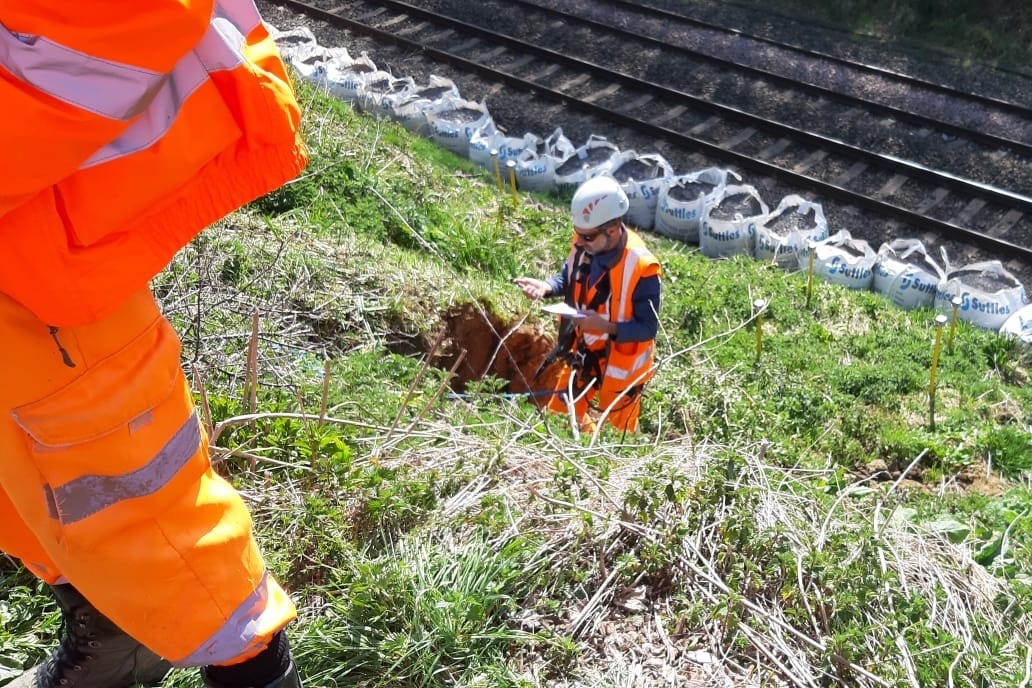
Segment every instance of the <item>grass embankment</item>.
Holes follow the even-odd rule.
[[[936,424],[928,418],[928,383],[934,333],[931,312],[901,312],[877,297],[816,283],[808,308],[805,277],[750,260],[709,261],[690,246],[646,235],[666,270],[658,376],[647,390],[640,436],[575,437],[562,416],[543,416],[528,400],[500,395],[506,381],[488,377],[452,396],[445,371],[458,359],[457,346],[487,349],[491,360],[504,359],[514,331],[548,333],[553,325],[509,283],[519,274],[548,275],[563,258],[569,238],[563,199],[511,197],[469,165],[387,122],[369,119],[303,86],[312,164],[303,178],[218,224],[185,250],[154,285],[184,340],[184,358],[209,417],[218,466],[248,496],[271,567],[299,602],[300,619],[290,633],[309,686],[690,686],[692,679],[727,677],[738,685],[1017,685],[1026,678],[1032,597],[1028,585],[1032,447],[1028,349],[962,323],[939,363]],[[11,563],[3,565],[0,680],[41,657],[59,630],[55,613],[31,578]],[[751,303],[767,299],[759,356]],[[166,686],[199,685],[195,672],[174,672]],[[460,340],[464,325],[487,341]],[[253,323],[259,333],[249,357]]]

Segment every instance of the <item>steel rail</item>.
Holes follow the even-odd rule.
[[[691,58],[720,66],[730,65],[739,70],[765,80],[842,103],[853,107],[857,107],[923,127],[934,129],[991,147],[1008,149],[1032,159],[1032,144],[981,130],[973,129],[965,126],[843,93],[810,82],[800,81],[757,67],[718,57],[681,45],[666,43],[652,36],[592,19],[571,14],[565,11],[541,5],[534,0],[506,0],[510,4],[520,4],[566,22],[577,22],[596,29],[626,35],[654,47],[683,54]],[[1023,114],[1032,118],[1032,111],[1026,109]],[[626,4],[618,0],[607,0],[614,4]]]
[[[776,17],[848,36],[855,39],[865,40],[882,45],[891,43],[882,36],[860,30],[854,30],[823,21],[812,19],[803,19],[772,9],[764,9],[765,16]],[[957,59],[957,55],[943,48],[903,37],[891,42],[935,54],[937,62],[944,63]],[[995,64],[988,66],[996,71],[1022,78],[1032,80],[1032,72],[1025,71],[1015,66]],[[710,0],[711,4],[719,4],[738,8],[747,12],[755,12],[757,8],[746,3],[731,0]]]
[[[1001,254],[1032,263],[1032,249],[941,220],[804,175],[662,126],[627,115],[476,62],[452,53],[427,46],[392,32],[384,31],[347,17],[295,0],[269,0],[331,24],[347,27],[382,42],[425,54],[430,58],[549,99],[590,114],[675,143],[689,149],[699,150],[716,159],[764,174],[900,221],[914,227],[965,240]],[[652,90],[653,85],[633,77],[600,69],[595,65],[530,44],[395,0],[360,0],[368,4],[391,7],[400,13],[440,23],[561,62],[583,69],[604,72],[617,81],[623,80],[640,89],[645,86]],[[962,188],[970,193],[975,187],[981,196],[990,195],[1002,203],[1020,208],[1025,212],[1032,209],[1032,199],[1009,192],[977,184],[948,175],[944,176],[912,163],[857,149],[846,144],[774,123],[785,132],[805,138],[818,146],[838,149],[847,154],[851,149],[883,162],[894,169],[912,172],[946,187]],[[729,114],[738,114],[757,124],[767,121],[733,109]],[[699,100],[685,93],[688,99]],[[700,105],[713,105],[701,101]]]
[[[792,51],[803,55],[812,56],[823,61],[835,63],[872,74],[885,77],[944,94],[964,97],[970,100],[1010,112],[1026,116],[1032,116],[1032,108],[1015,102],[982,94],[966,92],[945,84],[928,80],[901,72],[861,62],[857,62],[843,57],[766,37],[722,26],[687,16],[668,10],[628,0],[604,0],[612,4],[627,8],[640,13],[650,12],[668,20],[678,21],[711,30],[729,34],[767,44],[780,49]],[[1027,73],[1005,70],[1027,78],[1032,78]]]

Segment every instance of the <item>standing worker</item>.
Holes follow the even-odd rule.
[[[557,348],[564,362],[555,394],[546,403],[550,410],[567,413],[571,381],[576,415],[582,431],[594,429],[594,420],[588,409],[603,413],[616,429],[637,432],[641,395],[644,384],[652,377],[661,287],[661,266],[637,234],[622,222],[629,208],[628,198],[618,182],[610,176],[598,176],[583,183],[575,192],[570,209],[574,227],[573,244],[561,272],[546,281],[525,276],[514,280],[528,298],[538,300],[548,296],[562,296],[567,304],[579,311],[579,316],[562,323]]]
[[[294,688],[300,685],[284,629],[297,616],[293,603],[269,573],[253,537],[250,513],[235,490],[215,473],[180,363],[180,342],[148,290],[148,283],[200,230],[242,205],[286,183],[303,169],[308,159],[299,134],[300,111],[279,53],[251,0],[147,0],[76,3],[63,0],[9,0],[0,5],[0,333],[0,547],[51,587],[63,615],[64,637],[49,658],[9,684],[18,688],[115,688],[160,682],[170,667],[200,667],[205,686]]]

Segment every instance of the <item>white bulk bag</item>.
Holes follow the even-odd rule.
[[[955,269],[948,269],[946,278],[939,283],[935,296],[934,307],[936,311],[951,315],[953,308],[952,301],[955,296],[960,298],[958,317],[962,320],[990,330],[999,330],[1007,320],[1028,302],[1024,287],[998,260],[975,263]]]
[[[510,160],[515,161],[524,150],[531,149],[536,150],[544,141],[533,133],[526,133],[521,137],[510,137],[498,128],[494,127],[492,122],[492,126],[479,129],[472,134],[470,138],[468,155],[470,160],[479,166],[495,174],[495,160],[490,151],[496,151],[499,169],[504,181],[508,181],[508,175],[506,171],[506,163]]]
[[[574,154],[561,162],[555,169],[555,181],[557,189],[562,192],[572,190],[588,179],[605,173],[611,170],[614,158],[619,152],[619,148],[601,136],[591,135],[586,143],[575,150]]]
[[[284,59],[288,61],[300,54],[306,54],[319,45],[311,29],[304,27],[299,27],[283,30],[269,24],[270,37],[274,40]]]
[[[702,215],[706,207],[722,195],[729,175],[740,181],[738,174],[720,168],[712,167],[668,178],[661,186],[655,214],[654,227],[656,232],[679,240],[698,243]]]
[[[379,70],[364,51],[360,57],[352,60],[335,59],[323,63],[316,77],[317,82],[332,95],[344,101],[356,106],[366,82],[367,78],[376,79],[390,77],[389,73]]]
[[[435,75],[431,75],[426,85],[418,86],[409,92],[406,97],[395,102],[392,109],[391,116],[402,124],[405,129],[422,136],[429,136],[429,122],[427,118],[428,114],[450,107],[451,101],[461,99],[459,90],[452,80]]]
[[[322,57],[312,59],[312,55],[319,49],[318,42],[311,30],[306,27],[298,27],[287,30],[282,30],[270,26],[270,36],[276,44],[285,62],[293,65],[295,61],[303,65],[306,60],[310,60],[310,66],[314,66],[315,62],[320,61]]]
[[[485,104],[463,99],[453,99],[448,102],[449,107],[443,108],[427,114],[430,130],[430,138],[439,145],[463,157],[468,157],[470,138],[475,131],[484,127],[491,118]]]
[[[1000,329],[1001,334],[1014,337],[1027,344],[1032,344],[1032,304],[1023,307],[1010,316],[1003,324]]]
[[[878,259],[875,266],[873,282],[873,291],[887,298],[899,308],[910,309],[932,306],[938,286],[945,276],[943,269],[928,255],[921,241],[914,239],[897,239],[881,245],[878,251]]]
[[[561,128],[557,128],[552,135],[545,139],[543,146],[539,146],[536,150],[526,149],[517,156],[515,170],[518,188],[529,191],[537,191],[541,192],[555,190],[556,186],[555,177],[555,170],[559,163],[575,154],[575,148],[570,140],[562,134]]]
[[[719,199],[708,205],[703,213],[699,238],[700,252],[707,257],[720,258],[740,255],[753,256],[753,245],[757,224],[763,221],[769,213],[769,209],[757,190],[752,185],[727,185]]]
[[[634,150],[622,152],[614,158],[611,174],[621,185],[628,198],[629,204],[627,222],[636,227],[649,230],[654,226],[656,210],[660,192],[666,182],[673,173],[672,166],[660,154],[648,154],[638,155]]]
[[[827,282],[856,290],[870,290],[873,282],[873,271],[877,258],[877,254],[866,241],[853,238],[847,230],[841,230],[835,234],[820,242],[808,242],[807,249],[799,254],[798,261],[801,269],[808,269],[810,252],[814,258],[814,274]]]
[[[283,31],[271,27],[270,34],[277,45],[285,62],[292,66],[304,80],[316,81],[315,73],[328,62],[335,61],[349,63],[353,61],[346,49],[342,47],[336,48],[327,48],[320,46],[311,30],[306,27],[300,27]]]
[[[366,78],[364,88],[360,91],[357,103],[359,109],[375,116],[390,117],[397,102],[402,102],[415,87],[415,81],[410,77],[395,77],[389,74],[377,79]]]
[[[798,255],[805,250],[808,241],[817,242],[826,239],[829,235],[828,225],[821,204],[806,200],[798,195],[793,194],[784,197],[775,210],[756,226],[754,254],[758,260],[768,260],[785,269],[796,269],[798,265]]]

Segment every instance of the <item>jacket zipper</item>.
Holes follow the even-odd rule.
[[[67,350],[63,346],[58,338],[57,334],[59,328],[55,326],[49,326],[49,332],[61,354],[63,362],[66,366],[74,368],[76,365]]]

